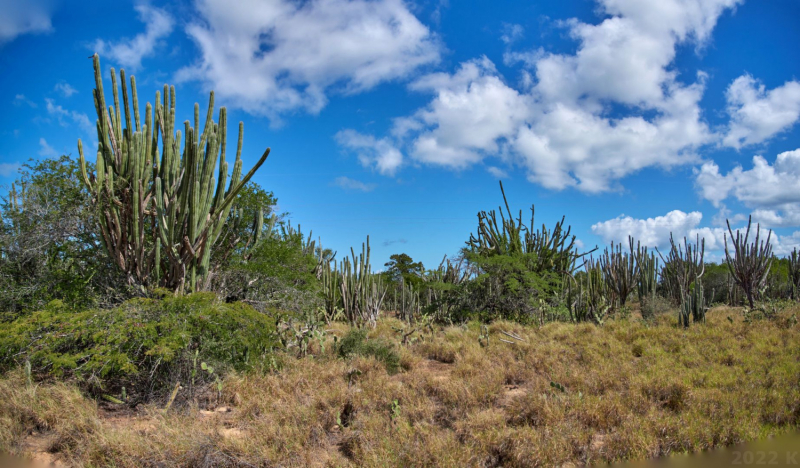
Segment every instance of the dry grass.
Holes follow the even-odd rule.
[[[131,414],[109,413],[65,384],[27,385],[21,373],[8,374],[0,382],[0,451],[18,454],[32,451],[31,431],[53,440],[46,449],[62,462],[78,466],[547,466],[647,458],[738,443],[796,429],[800,423],[800,327],[787,319],[793,310],[775,320],[744,323],[738,310],[721,308],[710,311],[707,324],[684,330],[675,329],[673,316],[649,326],[637,320],[608,322],[603,328],[590,325],[551,324],[538,329],[501,321],[491,325],[489,347],[478,345],[479,324],[440,329],[399,350],[401,371],[393,376],[373,357],[336,358],[330,342],[324,354],[302,359],[284,357],[285,366],[276,373],[227,376],[217,412],[189,406],[164,414],[156,407],[141,407]],[[369,336],[397,342],[396,320],[386,319]],[[525,340],[516,344],[500,343],[503,330]],[[347,329],[337,324],[332,332],[341,337]]]

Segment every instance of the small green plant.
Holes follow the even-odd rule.
[[[562,384],[552,381],[551,380],[550,385],[551,387],[561,392],[562,393],[566,393],[566,389],[565,388]]]
[[[479,345],[482,347],[488,347],[490,342],[489,333],[488,327],[485,325],[481,325],[480,330],[480,332],[478,338]]]
[[[218,375],[214,373],[214,368],[205,362],[201,362],[201,369],[207,373],[209,377],[213,377],[216,389],[218,393],[218,398],[221,394],[223,385],[222,381]]]
[[[391,411],[390,416],[393,423],[396,423],[399,418],[401,413],[401,409],[400,404],[398,399],[393,399],[392,403],[391,404]]]

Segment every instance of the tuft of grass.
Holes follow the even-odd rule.
[[[368,339],[366,330],[357,328],[352,328],[339,342],[337,351],[340,357],[347,358],[354,356],[370,356],[383,363],[387,371],[390,375],[395,374],[401,369],[401,360],[400,356],[393,345],[381,339]]]

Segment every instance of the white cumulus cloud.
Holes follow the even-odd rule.
[[[779,153],[772,165],[762,156],[753,156],[753,168],[746,170],[740,166],[735,167],[726,174],[721,173],[718,165],[713,162],[704,163],[696,174],[696,186],[702,197],[709,201],[716,207],[724,207],[724,201],[730,198],[734,198],[752,210],[754,219],[772,227],[800,226],[800,149]]]
[[[762,142],[783,131],[790,129],[800,118],[800,81],[790,81],[779,87],[767,91],[764,85],[756,81],[751,75],[745,75],[736,79],[729,87],[726,92],[728,111],[731,120],[726,134],[723,139],[723,144],[730,147],[737,148]]]
[[[370,135],[366,135],[350,130],[344,130],[337,133],[335,137],[339,145],[356,154],[361,164],[366,167],[377,169],[380,174],[393,176],[397,170],[403,163],[403,158],[402,154],[393,144],[388,138],[378,139]]]
[[[196,5],[200,18],[187,27],[187,32],[200,49],[201,57],[197,63],[178,72],[179,80],[202,80],[226,97],[226,101],[249,112],[277,118],[283,112],[300,109],[313,113],[319,112],[327,103],[327,94],[331,88],[352,93],[369,89],[382,82],[407,77],[421,66],[439,61],[440,45],[431,31],[416,18],[403,0],[312,0],[304,2],[281,0],[266,2],[251,0],[232,3],[220,0],[197,0]]]
[[[56,118],[61,126],[67,126],[67,119],[68,119],[75,123],[82,131],[91,136],[96,134],[96,125],[92,123],[86,114],[76,111],[65,110],[62,106],[56,104],[52,99],[46,98],[45,100],[47,113]]]
[[[393,131],[394,145],[419,162],[460,170],[493,157],[525,169],[529,180],[551,189],[575,188],[592,193],[618,189],[619,179],[648,167],[669,168],[698,161],[697,150],[717,139],[704,120],[699,104],[704,92],[706,75],[701,72],[689,84],[679,81],[673,66],[678,45],[705,46],[720,15],[740,0],[598,0],[600,8],[608,17],[594,25],[572,19],[562,23],[578,44],[574,54],[555,54],[544,51],[509,51],[504,58],[507,64],[522,63],[525,68],[520,91],[508,84],[486,57],[465,62],[452,74],[434,73],[412,82],[410,89],[432,94],[431,102],[411,115],[396,119]]]
[[[115,41],[96,40],[93,45],[95,51],[103,57],[107,57],[123,67],[132,70],[140,69],[143,58],[153,55],[158,44],[173,31],[174,21],[172,17],[166,10],[154,7],[145,2],[139,2],[134,7],[141,22],[145,24],[145,31],[132,38],[127,38]]]
[[[623,215],[616,218],[594,224],[591,228],[594,233],[599,236],[607,243],[612,242],[626,242],[629,235],[646,246],[653,247],[663,247],[669,245],[670,232],[677,240],[688,235],[701,223],[702,213],[696,211],[688,213],[678,210],[673,210],[665,215],[651,218],[639,219]]]
[[[4,177],[8,177],[17,172],[22,165],[19,163],[0,163],[0,176]]]
[[[28,0],[24,1],[14,0],[0,0],[0,44],[9,42],[19,36],[24,34],[49,32],[53,30],[51,19],[53,8],[53,2],[48,0]]]

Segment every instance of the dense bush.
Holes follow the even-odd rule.
[[[93,233],[92,227],[96,221],[90,200],[80,181],[80,167],[76,161],[66,155],[59,158],[33,161],[23,166],[13,188],[0,206],[0,310],[5,320],[16,317],[20,312],[39,309],[52,300],[60,299],[69,307],[78,308],[113,302],[127,293],[121,288],[114,270],[110,267],[99,239]]]
[[[322,300],[320,295],[321,285],[315,274],[315,269],[318,263],[317,257],[307,248],[302,233],[274,233],[260,242],[245,255],[241,254],[232,259],[220,272],[216,280],[211,284],[214,290],[228,299],[246,301],[259,309],[273,307],[301,316],[314,315],[317,310],[322,308]]]
[[[76,312],[68,311],[61,302],[55,301],[42,310],[20,318],[0,328],[0,370],[5,371],[29,363],[33,375],[38,378],[50,376],[74,379],[91,392],[111,392],[125,385],[129,393],[148,398],[179,382],[188,383],[203,361],[215,368],[218,374],[229,369],[243,370],[261,365],[263,359],[276,345],[275,318],[263,314],[244,304],[220,302],[212,293],[197,293],[182,297],[167,296],[162,299],[132,299],[113,309]]]

